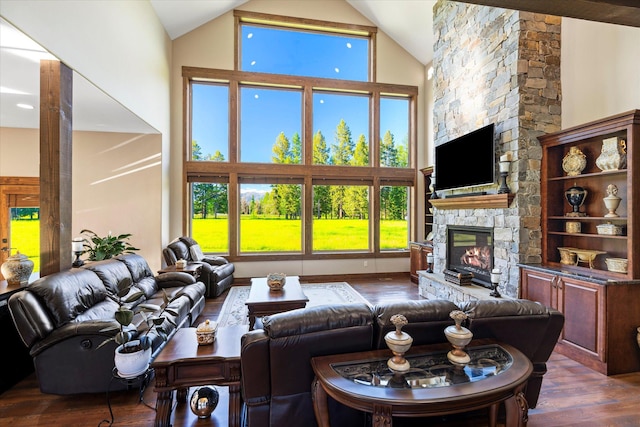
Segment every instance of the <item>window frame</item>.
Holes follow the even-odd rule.
[[[367,82],[261,73],[182,66],[184,119],[183,124],[183,228],[185,235],[189,235],[191,224],[190,182],[223,181],[228,183],[229,253],[224,254],[232,260],[253,261],[309,259],[382,258],[406,257],[409,248],[393,251],[380,249],[380,187],[391,183],[411,187],[409,204],[412,208],[409,227],[410,236],[416,236],[418,220],[415,207],[417,199],[417,128],[417,100],[418,90],[417,86],[378,83],[374,81]],[[302,150],[302,164],[242,163],[239,158],[240,139],[239,130],[240,110],[239,100],[240,88],[244,85],[266,86],[298,89],[302,91],[303,115],[301,126]],[[255,182],[271,183],[274,179],[302,181],[302,254],[282,253],[240,254],[239,249],[239,208],[240,204],[239,183],[248,180]],[[369,146],[370,153],[369,166],[313,165],[313,96],[317,91],[342,93],[365,94],[370,97]],[[313,183],[324,182],[328,184],[345,183],[370,186],[370,249],[365,251],[333,252],[312,252],[313,194]],[[191,161],[191,83],[207,81],[229,85],[229,137],[228,158],[226,162],[201,161]],[[409,165],[405,168],[380,167],[380,98],[386,96],[409,98]],[[280,21],[308,25],[326,22],[284,17],[277,17]],[[239,16],[250,16],[264,19],[270,15],[236,11],[236,25],[239,25]],[[363,28],[359,26],[331,23],[336,28]],[[238,42],[237,37],[240,31],[236,28],[236,47]],[[375,64],[374,55],[370,54],[371,62]],[[371,76],[375,75],[372,67]]]

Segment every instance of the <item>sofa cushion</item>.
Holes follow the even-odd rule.
[[[38,296],[49,309],[57,327],[74,319],[78,316],[105,299],[108,293],[104,284],[93,271],[82,269],[72,269],[43,277],[30,285],[29,290]]]
[[[86,263],[82,268],[94,272],[104,284],[108,291],[113,294],[117,294],[119,287],[119,283],[123,280],[132,280],[130,272],[124,264],[112,258],[105,260]]]
[[[193,244],[189,249],[192,261],[202,261],[205,257],[205,256],[199,244]]]

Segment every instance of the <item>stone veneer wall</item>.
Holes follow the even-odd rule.
[[[501,294],[514,298],[519,296],[519,271],[516,264],[522,262],[539,262],[541,254],[541,236],[540,171],[541,151],[537,136],[559,130],[561,125],[560,52],[561,18],[552,16],[439,0],[434,7],[434,133],[436,146],[493,122],[496,130],[496,160],[508,151],[513,154],[507,183],[516,197],[508,209],[434,209],[434,240],[435,270],[440,272],[444,268],[446,248],[446,228],[447,224],[494,227],[494,266],[502,270]],[[476,187],[465,191],[497,193],[498,184],[490,186]],[[438,170],[435,174],[436,189]]]

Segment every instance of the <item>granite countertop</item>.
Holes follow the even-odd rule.
[[[565,270],[561,267],[552,266],[548,266],[540,264],[526,264],[520,263],[516,266],[520,267],[543,272],[556,274],[563,277],[577,278],[577,279],[601,285],[613,285],[636,284],[640,285],[640,280],[627,280],[605,279],[601,277],[592,276],[584,274],[579,274]]]

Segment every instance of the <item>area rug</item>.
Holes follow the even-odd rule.
[[[309,299],[306,307],[311,307],[328,304],[335,305],[362,302],[368,304],[370,303],[346,282],[336,282],[332,283],[323,283],[301,284],[302,289],[304,293]],[[248,324],[248,310],[245,302],[249,296],[250,286],[232,286],[224,302],[217,320],[219,326],[227,326],[241,324]]]

